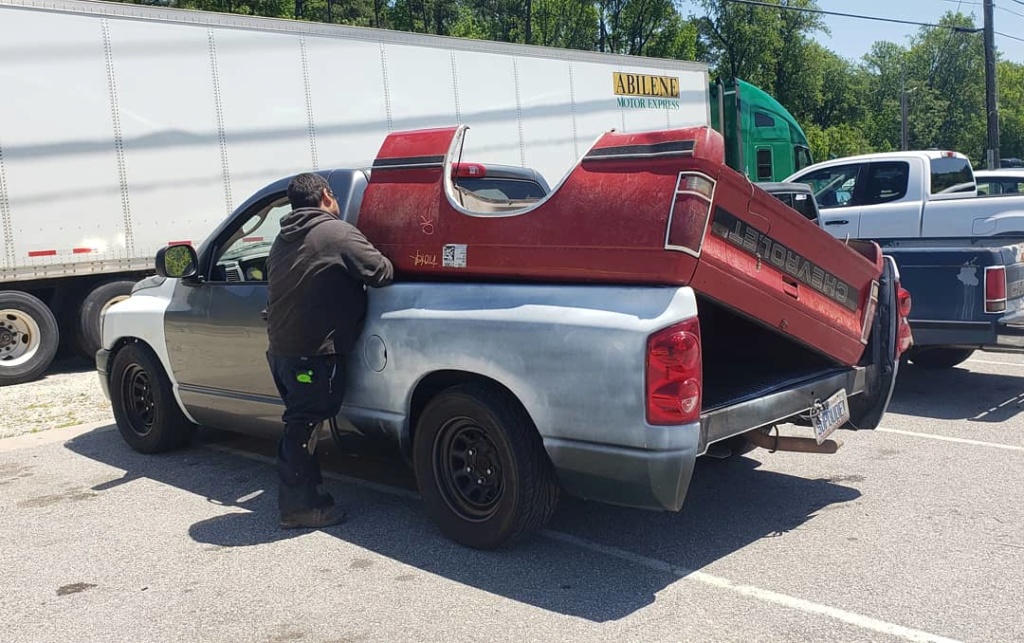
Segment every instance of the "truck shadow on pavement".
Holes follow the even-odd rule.
[[[949,420],[965,420],[969,422],[1002,423],[1024,411],[1024,379],[1008,374],[997,374],[972,371],[959,367],[946,370],[930,370],[902,365],[898,375],[895,390],[887,412],[926,418]]]
[[[333,549],[330,564],[341,574],[368,574],[366,583],[385,584],[413,580],[409,574],[390,579],[374,574],[372,552],[442,578],[543,609],[596,622],[617,621],[653,603],[657,594],[690,570],[698,570],[760,540],[781,537],[805,524],[823,509],[859,498],[860,491],[828,480],[801,478],[759,469],[760,462],[748,456],[698,464],[684,509],[677,514],[626,509],[565,497],[547,530],[509,551],[483,552],[467,549],[443,537],[425,513],[407,468],[398,458],[357,458],[324,452],[326,486],[349,511],[348,522],[321,531],[360,548],[351,558]],[[222,514],[192,524],[188,533],[195,542],[218,547],[264,546],[310,534],[309,530],[280,530],[276,521],[276,473],[269,461],[273,443],[248,439],[243,453],[236,450],[239,438],[201,429],[190,449],[149,457],[130,450],[115,431],[101,430],[79,436],[65,444],[70,451],[125,471],[123,477],[93,487],[98,493],[145,478],[202,497],[224,509]],[[272,575],[274,570],[253,570],[255,574]]]

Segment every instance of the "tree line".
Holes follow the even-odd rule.
[[[957,11],[946,12],[936,27],[921,27],[907,45],[878,40],[860,60],[846,59],[814,39],[827,41],[829,32],[818,14],[748,5],[722,0],[696,0],[697,9],[684,16],[673,0],[128,0],[146,4],[373,27],[460,37],[706,62],[714,75],[738,77],[754,84],[776,97],[796,118],[807,134],[816,160],[861,153],[901,149],[901,93],[907,92],[909,140],[910,149],[941,148],[964,152],[978,166],[983,166],[987,139],[983,38],[972,17]],[[1000,59],[998,77],[1002,157],[1024,158],[1024,64]],[[764,0],[768,3],[803,8],[818,8],[817,0]]]

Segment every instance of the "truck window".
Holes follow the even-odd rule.
[[[794,148],[795,162],[795,171],[798,171],[812,164],[812,159],[808,148],[801,146],[797,146]]]
[[[977,188],[979,195],[988,196],[1004,194],[1019,194],[1024,193],[1024,183],[1014,179],[982,179],[978,181]]]
[[[810,221],[817,221],[817,213],[814,202],[809,195],[801,193],[796,193],[792,195],[792,203],[790,207],[797,211]]]
[[[759,111],[755,111],[754,118],[755,127],[775,128],[775,120],[771,116],[764,112]]]
[[[515,179],[487,177],[483,178],[460,178],[455,181],[457,185],[481,197],[497,200],[510,200],[539,199],[546,195],[544,189],[538,182]]]
[[[865,204],[878,204],[898,200],[906,195],[909,178],[909,164],[905,162],[881,162],[871,164],[868,176]]]
[[[956,157],[931,158],[931,194],[944,194],[962,192],[969,192],[975,189],[975,180],[970,163],[966,158]]]
[[[855,205],[859,205],[854,199],[855,190],[863,164],[854,164],[825,168],[808,174],[798,180],[809,185],[814,192],[819,209],[825,209]]]
[[[273,243],[280,232],[280,219],[291,211],[291,207],[285,197],[280,197],[268,206],[256,210],[225,242],[226,246],[217,258],[210,278],[210,282],[267,282],[266,259]]]
[[[757,165],[757,181],[771,181],[773,177],[773,167],[772,150],[769,148],[761,148],[756,151]]]

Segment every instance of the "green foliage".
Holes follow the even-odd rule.
[[[806,132],[816,159],[901,148],[901,92],[907,91],[909,147],[954,149],[969,155],[977,166],[984,161],[986,142],[983,41],[981,34],[956,31],[950,27],[973,29],[977,26],[967,15],[951,11],[942,16],[940,28],[921,28],[906,46],[879,40],[861,60],[845,60],[814,40],[828,34],[820,15],[716,0],[692,0],[690,16],[681,14],[677,0],[133,0],[138,2],[194,9],[385,28],[442,35],[705,62],[713,75],[738,77],[763,88],[791,111]],[[1001,60],[998,69],[1002,157],[1024,156],[1024,65]],[[763,0],[769,4],[818,9],[818,0]]]

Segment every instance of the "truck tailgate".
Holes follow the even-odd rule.
[[[1024,243],[1008,243],[1002,239],[958,239],[920,239],[887,241],[883,249],[896,260],[904,287],[910,292],[914,302],[910,318],[916,345],[995,345],[998,341],[998,327],[1006,325],[1024,326]]]

